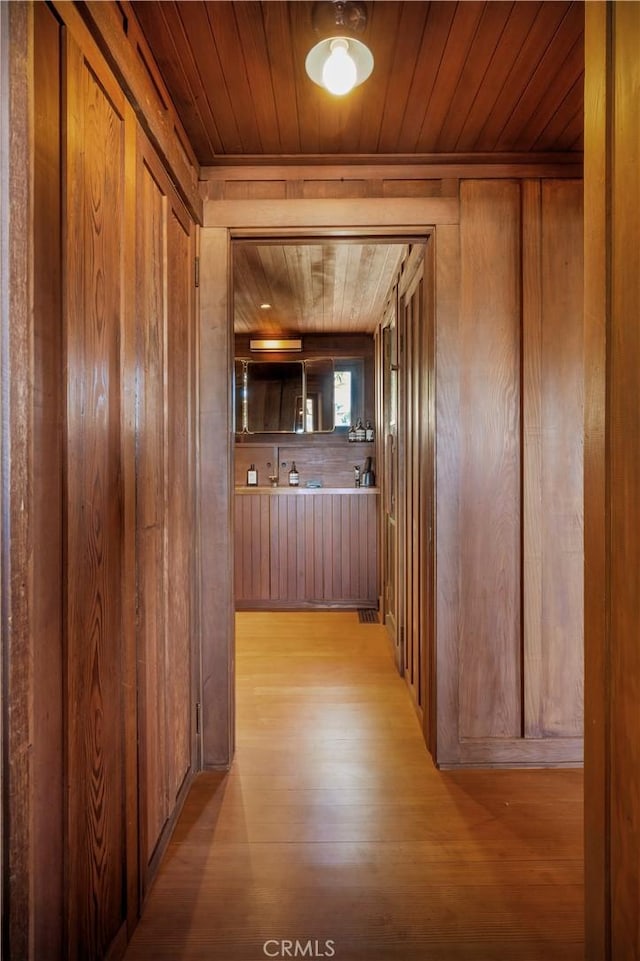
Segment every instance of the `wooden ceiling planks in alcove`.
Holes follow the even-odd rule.
[[[234,329],[237,334],[318,333],[372,333],[382,314],[386,298],[399,265],[405,246],[397,243],[325,242],[303,244],[268,244],[238,243],[234,250]],[[262,310],[261,303],[271,304],[270,309]]]

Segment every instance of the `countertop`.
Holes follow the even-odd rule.
[[[311,495],[334,494],[376,494],[380,491],[377,487],[343,488],[328,487],[308,488],[302,485],[298,487],[284,486],[283,485],[275,487],[269,485],[247,486],[235,486],[235,492],[239,494],[262,494],[273,495],[296,494]]]

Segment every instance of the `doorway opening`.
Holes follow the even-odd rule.
[[[319,232],[317,236],[234,236],[231,255],[234,374],[234,563],[236,611],[351,610],[376,612],[387,630],[398,672],[406,678],[427,744],[434,739],[435,701],[433,697],[433,557],[433,272],[429,231],[352,233],[348,236]],[[304,404],[326,415],[303,418]],[[270,352],[251,350],[257,341],[275,346]],[[298,344],[295,352],[281,350],[280,341]]]

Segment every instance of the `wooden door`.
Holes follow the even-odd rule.
[[[194,601],[193,520],[194,490],[193,440],[194,330],[192,285],[193,227],[150,145],[140,132],[138,136],[136,246],[137,307],[136,346],[136,571],[138,620],[137,637],[139,704],[139,775],[141,884],[144,893],[162,850],[183,784],[195,764],[194,717],[196,695],[193,686]]]
[[[403,265],[400,278],[398,315],[399,335],[400,399],[398,421],[402,467],[400,481],[400,535],[402,547],[401,600],[404,673],[424,728],[427,743],[431,746],[434,729],[432,721],[433,699],[431,695],[433,620],[433,448],[434,415],[433,410],[434,387],[433,376],[433,315],[430,295],[431,277],[429,245],[419,244],[412,247]]]

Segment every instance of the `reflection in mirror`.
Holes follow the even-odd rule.
[[[246,362],[239,360],[235,360],[234,367],[234,428],[236,432],[246,432],[247,428],[247,400],[246,377]]]
[[[301,362],[270,362],[251,362],[246,365],[247,374],[248,432],[293,432],[296,428],[296,420],[303,391],[303,367]]]
[[[334,364],[332,358],[324,358],[305,361],[305,378],[306,410],[304,428],[305,432],[331,432],[334,428]]]

